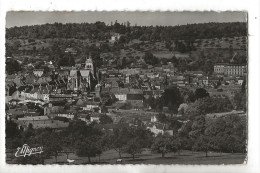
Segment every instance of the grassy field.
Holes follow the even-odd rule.
[[[208,157],[205,157],[205,152],[199,152],[183,151],[179,154],[175,153],[167,153],[165,158],[161,158],[161,154],[157,153],[152,153],[149,151],[145,151],[136,156],[134,161],[131,156],[127,154],[122,154],[123,164],[211,164],[215,165],[224,164],[243,164],[247,154],[235,153],[208,153]],[[116,159],[120,158],[115,150],[110,150],[103,153],[99,159],[99,157],[91,158],[92,164],[116,164]],[[85,157],[78,157],[74,154],[70,154],[69,159],[75,160],[73,164],[88,164],[88,159]],[[66,164],[66,155],[64,154],[59,155],[57,160],[59,164]],[[55,164],[55,158],[45,159],[45,164]]]

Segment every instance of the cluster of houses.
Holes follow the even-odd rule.
[[[113,119],[113,124],[99,124],[100,129],[111,130],[122,126],[129,125],[137,126],[144,125],[156,135],[160,133],[167,133],[171,135],[173,132],[167,124],[162,124],[158,122],[155,115],[148,115],[152,119],[149,122],[134,118],[130,120],[122,121],[124,116],[117,111],[121,109],[144,110],[144,100],[152,97],[157,98],[161,96],[166,88],[173,85],[180,87],[208,87],[213,89],[217,86],[223,86],[223,88],[230,86],[241,86],[245,78],[246,70],[246,66],[240,65],[218,64],[214,65],[214,75],[209,76],[200,71],[187,71],[183,73],[178,72],[173,63],[156,67],[149,65],[146,69],[137,67],[133,68],[119,69],[105,67],[99,69],[95,69],[91,56],[88,56],[84,64],[78,64],[74,67],[61,67],[45,73],[44,69],[34,69],[29,72],[20,73],[15,75],[6,75],[5,90],[6,88],[6,118],[14,120],[18,124],[20,128],[26,128],[30,124],[35,128],[43,128],[47,127],[56,129],[68,127],[70,121],[76,119],[84,121],[88,123],[95,122],[100,123],[100,117],[105,114]],[[109,109],[113,109],[113,113],[107,112],[104,106],[102,95],[108,93],[116,98],[116,102]],[[113,41],[119,39],[120,35],[115,34],[111,39]],[[70,49],[66,49],[66,52],[75,53]],[[94,80],[96,83],[92,89]]]

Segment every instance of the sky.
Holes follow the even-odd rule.
[[[221,22],[246,22],[246,12],[229,12],[231,11],[223,12],[157,12],[123,12],[115,11],[109,12],[87,11],[85,12],[8,12],[6,15],[6,27],[8,28],[16,26],[32,25],[36,25],[48,23],[53,23],[57,22],[60,23],[81,23],[85,22],[88,23],[94,23],[97,21],[105,22],[107,24],[113,23],[117,20],[120,24],[121,23],[128,21],[133,25],[137,24],[142,26],[146,25],[147,26],[156,25],[169,26],[182,25],[196,23]]]

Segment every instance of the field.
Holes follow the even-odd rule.
[[[152,153],[149,150],[141,152],[143,153],[136,155],[134,161],[131,156],[127,154],[122,154],[123,164],[212,164],[216,165],[223,164],[243,164],[246,157],[246,154],[236,153],[214,153],[212,152],[208,153],[208,157],[205,157],[205,152],[199,152],[183,151],[180,153],[166,153],[165,158],[161,158],[161,154],[157,153]],[[99,159],[99,157],[91,158],[92,164],[115,164],[117,159],[119,158],[118,153],[114,150],[110,150],[103,153]],[[75,160],[73,164],[88,164],[88,157],[78,157],[74,154],[70,154],[68,159]],[[62,154],[58,156],[57,160],[59,164],[66,164],[66,154]],[[54,164],[56,159],[51,158],[45,160],[45,164]]]

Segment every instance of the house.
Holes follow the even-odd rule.
[[[150,73],[146,73],[146,75],[147,77],[152,79],[157,78],[159,77],[159,73],[156,73],[152,72]]]
[[[40,87],[38,92],[39,94],[39,99],[41,99],[46,102],[50,101],[49,100],[50,94],[51,93],[49,89],[49,87],[45,86],[47,87]]]
[[[214,72],[217,74],[224,74],[228,76],[243,76],[245,75],[247,70],[247,66],[246,65],[238,64],[230,64],[218,63],[214,65]]]
[[[90,122],[94,122],[94,121],[98,123],[100,122],[100,117],[98,116],[91,116],[90,118]]]
[[[223,80],[225,83],[225,85],[235,85],[236,81],[236,78],[234,77],[224,77]]]
[[[225,70],[223,69],[229,64],[225,63],[216,63],[218,64],[214,64],[214,73],[219,74],[224,74]]]
[[[127,76],[131,75],[135,75],[140,73],[140,69],[138,68],[133,68],[129,69],[128,68],[124,69],[121,69],[120,72],[121,73],[124,75],[129,75]]]
[[[237,79],[237,81],[238,85],[242,85],[244,81],[244,78],[241,77]]]
[[[216,84],[220,82],[220,78],[214,76],[210,76],[209,78],[208,76],[208,85],[218,85]]]
[[[66,79],[69,75],[70,71],[66,69],[60,69],[58,72],[58,73],[60,77],[65,77]]]
[[[110,90],[115,96],[119,101],[126,101],[127,99],[127,94],[129,91],[129,89],[125,88],[121,88],[123,89],[112,89]]]
[[[202,71],[189,71],[188,74],[192,74],[191,75],[199,77],[199,76],[203,76],[204,74],[204,72]]]
[[[119,88],[119,83],[120,79],[117,77],[109,77],[111,78],[107,78],[104,80],[104,84],[105,88]]]
[[[148,124],[147,125],[147,129],[149,129],[153,134],[154,132],[155,137],[156,136],[159,134],[163,134],[161,135],[167,134],[172,136],[173,134],[173,130],[167,128],[167,125],[165,124],[160,123],[156,122],[152,122]]]
[[[91,113],[90,118],[90,122],[94,122],[94,121],[98,123],[100,122],[100,116],[103,114],[97,113]]]
[[[119,40],[121,36],[119,33],[115,33],[111,35],[111,39],[108,41],[111,43],[113,43]]]
[[[173,76],[174,74],[174,73],[176,70],[173,63],[169,62],[168,63],[167,65],[162,65],[163,71],[166,72],[173,72]]]
[[[144,126],[144,123],[138,118],[133,118],[132,121],[129,122],[129,126],[132,127],[140,127]]]
[[[48,83],[52,81],[51,77],[49,76],[50,77],[42,76],[44,77],[40,77],[35,81],[40,85],[48,85]]]
[[[144,98],[148,99],[150,97],[158,98],[161,97],[164,91],[165,90],[147,90],[149,91],[144,91],[143,94],[144,94]]]
[[[119,101],[124,101],[129,100],[129,101],[137,99],[137,101],[138,99],[139,101],[143,94],[143,91],[139,89],[122,88],[117,89],[111,89],[111,91]]]
[[[205,76],[201,77],[201,80],[200,78],[202,85],[208,86],[209,83],[208,78],[209,77],[203,77]]]
[[[36,99],[34,100],[40,99],[40,97],[39,88],[34,88],[30,91],[29,98],[30,99]]]
[[[56,114],[58,117],[64,117],[72,120],[73,118],[74,120],[75,115],[75,111],[71,110],[65,110]]]
[[[154,67],[154,71],[157,72],[163,72],[163,67]]]
[[[92,110],[98,109],[98,112],[101,112],[101,109],[99,107],[99,103],[97,102],[87,102],[85,107],[83,107],[83,110],[89,110],[94,111]]]
[[[77,115],[77,119],[84,121],[88,123],[90,122],[90,114],[86,113],[78,113]]]
[[[157,116],[152,116],[151,119],[152,124],[153,123],[158,122]]]
[[[35,69],[34,68],[33,73],[36,77],[41,77],[43,75],[44,71],[44,69]]]
[[[45,111],[52,113],[56,113],[64,111],[64,107],[65,103],[63,103],[63,104],[59,106],[55,106],[51,103],[48,103],[50,104],[46,107],[44,107],[50,109]]]
[[[99,102],[87,101],[82,99],[78,99],[80,100],[77,100],[75,105],[81,108],[83,109],[81,110],[92,111],[95,109],[99,109],[100,110],[99,112],[102,110],[100,109],[99,108]]]
[[[76,55],[77,54],[77,50],[74,50],[76,49],[69,47],[71,48],[66,48],[64,52],[69,54]]]

